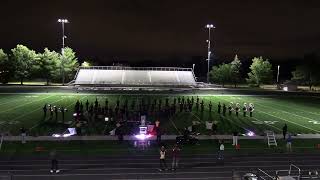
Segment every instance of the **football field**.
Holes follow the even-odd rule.
[[[76,101],[79,100],[84,106],[87,99],[91,105],[96,99],[103,107],[106,99],[108,99],[109,107],[114,108],[118,100],[120,101],[120,107],[127,99],[129,106],[135,101],[137,106],[139,101],[152,102],[161,100],[164,107],[167,98],[171,105],[174,98],[178,99],[178,97],[187,99],[193,97],[195,102],[198,95],[199,102],[204,101],[204,111],[196,110],[194,104],[192,112],[184,111],[180,113],[178,103],[176,113],[172,116],[164,116],[157,112],[147,113],[147,121],[153,123],[156,119],[160,119],[163,130],[165,134],[178,134],[182,133],[184,128],[195,124],[196,131],[205,134],[209,133],[206,129],[205,122],[208,121],[217,123],[217,130],[218,134],[230,134],[235,130],[244,133],[251,131],[257,134],[263,134],[265,130],[271,130],[281,134],[285,122],[288,126],[288,132],[297,134],[320,133],[320,98],[313,96],[250,95],[230,94],[224,95],[211,93],[205,94],[158,94],[154,93],[148,94],[121,94],[67,93],[49,93],[0,93],[0,131],[12,134],[18,134],[21,127],[25,127],[29,132],[36,133],[36,135],[48,135],[64,131],[67,127],[71,127],[75,126],[73,114]],[[102,135],[115,127],[115,123],[110,122],[104,122],[104,116],[102,120],[87,123],[85,133],[89,135]],[[240,111],[238,118],[233,111],[231,116],[227,112],[225,116],[217,112],[217,106],[218,102],[228,105],[232,102],[235,104],[239,102],[241,111]],[[48,117],[50,112],[44,118],[43,107],[45,104],[68,109],[65,115],[64,123],[62,123],[61,113],[59,111],[57,119]],[[252,118],[247,115],[245,118],[242,113],[242,107],[244,103],[253,103],[255,107]],[[209,100],[212,104],[212,111],[209,113]],[[120,120],[115,117],[114,120]]]

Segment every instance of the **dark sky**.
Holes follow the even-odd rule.
[[[274,59],[298,58],[309,52],[320,52],[320,0],[313,0],[207,0],[195,0],[191,1],[183,0],[91,0],[84,1],[80,0],[53,0],[49,1],[41,0],[1,0],[0,5],[1,24],[0,29],[0,47],[8,51],[19,43],[39,51],[46,47],[57,51],[61,45],[61,26],[57,22],[58,18],[65,17],[71,22],[66,28],[67,39],[66,44],[74,49],[80,58],[97,58],[101,60],[110,61],[110,57],[117,58],[130,57],[134,58],[147,57],[180,57],[205,56],[207,51],[206,44],[207,32],[203,25],[213,23],[217,28],[214,33],[214,53],[221,59],[233,57],[236,53],[240,56],[251,56],[262,55]]]

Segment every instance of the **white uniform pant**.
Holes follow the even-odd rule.
[[[238,144],[238,136],[233,136],[233,141],[232,145],[237,146]]]

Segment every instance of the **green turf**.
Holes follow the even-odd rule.
[[[169,119],[158,114],[151,114],[146,118],[152,122],[160,118],[165,134],[177,134],[183,131],[184,127],[192,125],[192,121],[199,121],[202,123],[196,127],[197,131],[206,134],[205,125],[205,121],[210,120],[218,121],[218,134],[230,134],[235,129],[243,133],[250,129],[260,135],[267,129],[280,133],[284,124],[287,123],[289,132],[294,133],[320,133],[320,98],[304,96],[257,96],[215,95],[211,96],[200,96],[200,101],[204,99],[205,105],[205,111],[202,113],[196,111],[194,106],[193,112],[185,112],[179,113],[179,108],[177,105],[177,113]],[[172,104],[173,98],[179,95],[174,95],[170,96],[153,94],[143,95],[136,94],[132,95],[124,95],[78,94],[74,93],[58,94],[57,93],[21,94],[16,94],[0,94],[0,130],[3,132],[9,132],[12,134],[18,134],[20,128],[23,126],[30,130],[35,135],[48,135],[59,132],[64,131],[66,126],[55,122],[54,120],[43,119],[43,115],[42,108],[45,103],[65,107],[70,110],[65,114],[65,121],[74,121],[72,116],[75,102],[80,99],[84,104],[87,99],[93,103],[97,97],[100,104],[103,105],[107,97],[109,101],[109,106],[114,107],[118,98],[122,104],[124,99],[128,99],[130,105],[133,100],[137,102],[143,98],[147,103],[149,99],[158,99],[162,99],[163,107],[165,103],[165,98],[169,98]],[[238,103],[242,106],[243,102],[250,103],[254,103],[255,107],[254,115],[252,118],[248,117],[243,117],[241,112],[237,118],[234,113],[230,117],[228,114],[224,117],[217,113],[217,102],[228,104],[231,102]],[[85,133],[91,135],[100,135],[107,131],[112,129],[116,124],[100,121],[89,123],[86,127]],[[210,100],[213,104],[213,111],[209,114],[207,105]],[[59,116],[58,121],[62,121]]]

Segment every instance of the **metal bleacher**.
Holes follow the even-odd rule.
[[[111,66],[93,66],[91,67],[80,67],[77,73],[73,82],[74,85],[104,86],[195,86],[196,82],[194,74],[192,68],[161,67],[133,67]]]

